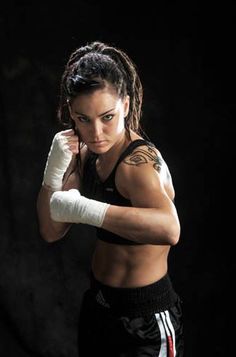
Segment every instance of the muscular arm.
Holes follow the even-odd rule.
[[[81,196],[79,191],[59,192],[54,193],[50,202],[50,209],[51,215],[55,221],[60,222],[83,223],[101,227],[116,234],[134,241],[147,244],[168,245],[173,245],[177,243],[180,235],[180,227],[177,213],[174,205],[172,201],[174,194],[171,181],[164,169],[162,173],[162,161],[155,158],[155,162],[151,159],[146,160],[133,164],[126,160],[121,163],[116,174],[116,186],[121,193],[132,202],[133,207],[127,207],[111,205]]]
[[[180,225],[176,209],[172,201],[174,195],[174,191],[169,173],[168,169],[161,157],[140,149],[136,151],[122,163],[117,176],[117,186],[127,198],[131,200],[133,207],[123,207],[111,205],[108,209],[103,224],[103,228],[130,240],[141,243],[149,244],[172,245],[178,243],[180,232]]]

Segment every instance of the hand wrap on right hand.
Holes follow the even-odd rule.
[[[46,164],[44,172],[43,183],[44,184],[49,187],[54,191],[61,190],[63,182],[63,177],[71,161],[72,157],[72,153],[68,147],[68,136],[62,134],[71,130],[71,129],[59,132],[58,132],[54,137],[51,145]]]

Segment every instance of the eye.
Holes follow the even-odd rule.
[[[79,116],[78,118],[77,116],[77,121],[81,122],[82,123],[88,123],[89,121],[89,119],[85,117]]]
[[[109,115],[105,115],[103,118],[104,121],[109,121],[113,119],[114,115],[112,114],[107,114]]]

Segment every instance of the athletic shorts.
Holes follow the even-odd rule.
[[[165,357],[183,357],[183,345],[182,304],[180,298],[173,289],[170,278],[168,274],[158,281],[152,284],[143,287],[135,288],[116,288],[105,285],[97,281],[91,273],[91,286],[84,294],[81,307],[79,324],[78,341],[79,357],[99,356],[106,357],[142,357],[146,356]]]

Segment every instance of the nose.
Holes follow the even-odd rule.
[[[100,121],[96,121],[92,124],[91,129],[91,134],[93,138],[97,140],[100,139],[101,135],[103,131],[103,127],[101,122]]]

